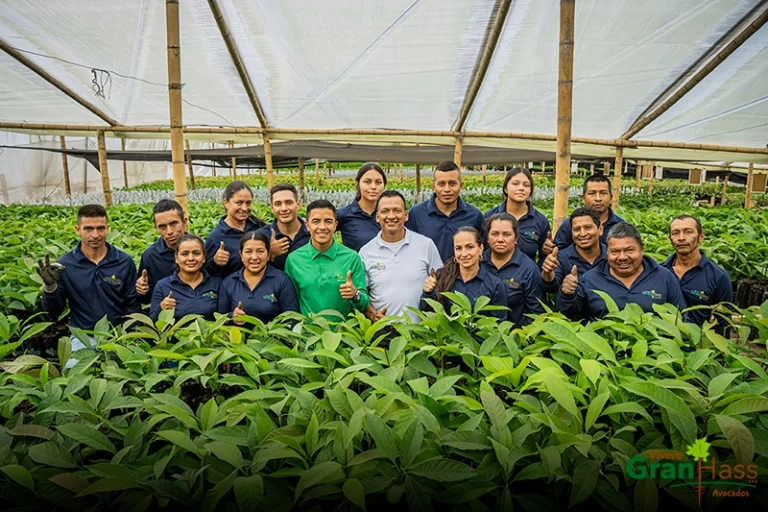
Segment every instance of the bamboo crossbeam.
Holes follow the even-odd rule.
[[[182,112],[182,93],[180,51],[179,0],[166,0],[167,63],[168,71],[168,89],[172,162],[175,200],[181,205],[188,218],[188,203],[185,174],[184,143]]]
[[[268,134],[264,134],[263,138],[264,154],[267,172],[267,188],[271,189],[273,185],[273,166],[271,150],[271,145]]]
[[[614,175],[612,197],[612,207],[615,209],[619,207],[620,201],[621,185],[622,173],[621,171],[623,163],[623,148],[616,148],[616,153],[614,165]]]
[[[190,190],[195,190],[196,189],[192,157],[187,155],[187,162],[189,174],[190,184]],[[188,151],[190,150],[190,143],[188,139],[185,142],[185,150]]]
[[[105,206],[112,206],[113,203],[112,198],[111,186],[109,177],[107,156],[106,152],[105,135],[103,131],[99,131],[97,134],[97,142],[99,161],[99,168],[101,179],[103,195]]]
[[[558,98],[557,141],[556,180],[554,204],[553,232],[557,232],[560,225],[568,215],[568,196],[570,184],[571,139],[572,121],[573,77],[574,32],[575,0],[560,0],[559,49]]]
[[[63,180],[65,192],[67,196],[71,196],[71,188],[69,172],[68,160],[67,155],[64,151],[66,150],[66,141],[64,136],[60,136],[60,144],[62,151],[62,166]]]
[[[128,189],[128,180],[127,165],[127,161],[123,159],[122,164],[124,187]],[[126,147],[126,143],[125,138],[120,138],[121,144],[121,151],[125,151]]]
[[[23,65],[28,68],[53,86],[111,126],[119,125],[118,121],[114,119],[90,102],[85,99],[51,75],[20,52],[0,38],[0,48]]]

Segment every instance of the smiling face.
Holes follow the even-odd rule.
[[[478,264],[483,251],[483,245],[477,243],[475,236],[471,233],[461,232],[455,234],[453,238],[454,248],[454,255],[457,262],[461,268],[468,269],[474,269]]]
[[[251,214],[252,210],[252,195],[248,189],[240,189],[228,200],[224,198],[223,203],[227,212],[227,216],[238,222],[245,222]]]
[[[333,210],[326,208],[314,208],[309,214],[307,220],[307,226],[310,233],[313,245],[317,248],[330,246],[333,240],[333,236],[336,230],[337,224],[336,216]]]
[[[296,219],[298,211],[301,205],[300,203],[290,190],[281,190],[273,194],[270,205],[276,220],[281,223],[286,225],[290,224]]]
[[[670,226],[670,232],[669,237],[670,241],[674,247],[677,254],[686,256],[699,250],[700,244],[704,238],[704,234],[698,232],[696,221],[692,218],[675,219]]]
[[[265,269],[269,260],[269,253],[263,241],[259,240],[249,240],[246,241],[240,254],[243,263],[247,272],[257,275],[262,273]]]
[[[521,172],[511,177],[505,188],[507,198],[513,202],[520,203],[526,202],[530,198],[532,190],[532,186],[531,182],[526,175]]]
[[[205,261],[205,253],[204,248],[197,240],[186,240],[180,244],[176,252],[175,261],[178,266],[180,271],[191,274],[200,271]]]
[[[398,197],[384,197],[379,202],[376,217],[377,222],[380,224],[383,234],[387,235],[388,237],[393,238],[403,234],[405,222],[409,219],[403,200]]]
[[[359,186],[361,197],[362,198],[375,203],[379,198],[384,189],[385,184],[381,174],[375,170],[369,170],[362,176],[359,182]]]
[[[175,209],[163,212],[154,215],[155,228],[163,239],[169,248],[175,249],[179,239],[186,231],[187,227],[187,222],[179,214]]]
[[[109,232],[107,220],[105,217],[81,217],[75,227],[75,230],[81,239],[82,245],[92,250],[97,250],[101,248],[105,245],[108,232]]]
[[[584,250],[593,248],[600,243],[600,237],[602,233],[602,227],[598,227],[590,216],[586,215],[582,215],[572,219],[572,238],[577,247]]]
[[[587,184],[587,189],[583,196],[583,200],[585,205],[594,209],[601,214],[609,208],[611,201],[611,193],[610,184],[603,181],[592,181]]]
[[[516,243],[516,238],[513,227],[512,222],[505,220],[495,220],[490,224],[488,231],[488,245],[493,253],[499,255],[505,255],[510,253],[515,249]]]
[[[608,252],[607,257],[608,263],[612,271],[620,277],[630,277],[636,274],[642,269],[643,253],[643,249],[637,240],[632,237],[626,237],[624,238],[609,238],[607,248]]]
[[[457,169],[452,171],[436,171],[434,176],[433,189],[436,194],[436,200],[446,206],[452,205],[458,200],[462,186],[461,174]]]

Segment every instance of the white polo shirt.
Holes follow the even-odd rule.
[[[381,236],[381,232],[373,239],[360,249],[359,254],[363,261],[368,285],[371,304],[377,311],[387,305],[387,315],[402,315],[407,305],[418,309],[424,282],[432,269],[439,270],[443,265],[438,249],[432,240],[420,234],[406,229],[405,239],[395,243],[386,243]],[[419,320],[414,312],[409,312],[412,319]]]

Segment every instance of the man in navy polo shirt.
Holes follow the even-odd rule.
[[[621,222],[626,222],[622,218],[616,215],[611,208],[612,194],[611,183],[608,177],[601,175],[593,175],[586,179],[583,185],[583,194],[582,196],[585,206],[590,207],[597,211],[600,217],[602,232],[600,239],[601,244],[607,244],[608,233],[613,226]],[[573,243],[571,224],[571,219],[566,219],[560,226],[556,234],[554,242],[559,249],[563,249],[569,246]]]
[[[173,274],[176,268],[175,257],[175,252],[179,239],[187,232],[188,220],[180,204],[172,199],[162,199],[153,207],[153,218],[155,228],[160,235],[156,242],[146,249],[142,254],[139,267],[139,278],[136,282],[136,291],[142,303],[149,303],[155,286],[160,280]]]
[[[289,254],[299,248],[307,244],[310,240],[310,234],[303,219],[299,218],[297,213],[301,206],[296,188],[290,184],[281,183],[273,186],[270,190],[270,206],[275,218],[271,224],[259,230],[270,239],[270,259],[272,266],[282,271],[285,267],[285,263]]]
[[[543,263],[541,273],[542,289],[547,293],[557,293],[565,276],[571,272],[574,265],[577,269],[577,275],[580,276],[606,260],[607,249],[605,245],[600,242],[602,231],[599,214],[596,210],[588,207],[581,207],[574,210],[569,219],[574,243],[562,250],[556,247]]]
[[[701,222],[698,218],[685,214],[677,216],[671,223],[669,230],[669,238],[676,251],[661,265],[674,273],[680,281],[680,286],[686,303],[688,307],[702,305],[712,306],[723,302],[732,302],[732,284],[728,273],[708,259],[700,249],[700,245],[704,238]],[[688,312],[690,321],[700,326],[711,317],[713,312],[708,309],[699,309]],[[719,318],[717,331],[723,333],[728,324],[726,320]]]
[[[454,255],[453,236],[459,227],[470,226],[482,232],[483,214],[475,207],[464,202],[460,197],[462,181],[459,167],[453,161],[442,161],[434,170],[433,187],[434,193],[431,199],[413,206],[409,212],[406,228],[430,238],[436,245],[443,261],[445,261]]]
[[[599,319],[608,314],[608,308],[604,301],[594,290],[606,292],[621,310],[630,302],[639,305],[644,312],[653,312],[653,304],[671,303],[683,310],[686,306],[677,278],[667,269],[659,265],[651,258],[643,256],[643,244],[636,226],[626,223],[619,223],[613,227],[608,236],[607,252],[607,260],[578,277],[576,265],[572,266],[571,272],[564,277],[556,302],[558,311],[573,319]]]

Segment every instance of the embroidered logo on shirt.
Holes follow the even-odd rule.
[[[122,280],[114,275],[110,275],[112,276],[105,276],[103,280],[108,283],[114,286],[118,286],[122,284]]]
[[[218,295],[216,292],[212,291],[207,291],[201,295],[202,297],[210,299],[215,299],[219,296]]]
[[[655,292],[655,290],[647,290],[642,292],[642,294],[650,297],[654,300],[660,300],[662,299],[662,295]]]
[[[376,262],[376,263],[372,265],[371,270],[380,271],[386,270],[386,265],[380,262]]]
[[[523,235],[529,238],[534,241],[538,241],[539,240],[539,236],[537,232],[535,231],[526,231],[528,232],[523,232]]]
[[[269,301],[272,303],[276,303],[278,302],[276,297],[275,294],[267,294],[269,295],[264,295],[262,298],[265,300]]]
[[[695,297],[703,301],[709,301],[710,299],[709,295],[704,291],[694,290],[690,290],[689,293]]]
[[[507,284],[509,288],[515,289],[519,289],[521,285],[520,282],[516,282],[514,278],[507,278],[509,279],[504,279],[504,280]]]

